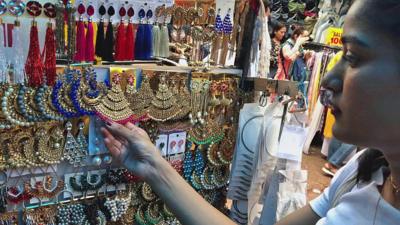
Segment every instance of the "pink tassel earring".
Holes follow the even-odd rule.
[[[85,12],[85,6],[81,3],[78,7],[78,12],[80,15],[79,21],[77,23],[77,30],[76,47],[76,51],[75,55],[74,60],[80,62],[85,61],[86,54],[85,53],[86,48],[85,47],[86,43],[85,30],[85,25],[83,20],[83,16],[82,16]]]
[[[89,15],[88,26],[86,36],[86,53],[85,51],[86,57],[86,61],[89,62],[93,62],[95,59],[95,55],[94,36],[94,30],[93,26],[92,17],[94,14],[94,8],[91,4],[87,9],[87,14]]]

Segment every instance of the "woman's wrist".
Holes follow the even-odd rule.
[[[170,176],[174,171],[167,161],[158,154],[154,154],[156,155],[152,158],[151,167],[151,171],[149,171],[149,175],[148,176],[144,178],[146,182],[150,184],[151,186],[156,185],[164,184],[167,182],[166,178]]]

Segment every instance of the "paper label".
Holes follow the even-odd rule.
[[[283,128],[282,134],[278,149],[278,158],[297,161],[301,161],[302,155],[302,150],[306,140],[307,134],[307,128],[303,128],[298,126],[285,125]]]
[[[326,32],[326,38],[325,36],[326,43],[324,43],[331,46],[342,47],[342,42],[341,38],[342,38],[343,29],[341,28],[330,27]]]

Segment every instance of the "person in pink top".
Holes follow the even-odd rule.
[[[290,80],[290,69],[293,62],[299,57],[303,57],[302,45],[309,40],[309,32],[303,27],[297,27],[293,32],[290,38],[284,43],[279,55],[278,64],[278,69],[274,79],[283,80]]]

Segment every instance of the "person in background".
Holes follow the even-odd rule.
[[[302,45],[309,40],[309,32],[300,26],[296,28],[293,32],[291,36],[283,45],[280,52],[278,62],[278,69],[274,79],[283,80],[290,80],[290,69],[293,62],[299,57],[304,57]]]
[[[272,40],[271,56],[270,69],[270,73],[268,77],[273,79],[278,69],[278,62],[279,56],[281,49],[282,42],[287,30],[286,26],[280,22],[276,22],[278,23],[273,24],[273,28],[271,36]]]
[[[333,130],[334,136],[344,142],[369,148],[358,153],[343,167],[337,172],[330,185],[322,195],[303,208],[281,220],[275,225],[398,225],[400,220],[400,152],[399,148],[400,130],[400,63],[400,29],[395,29],[400,27],[400,0],[356,0],[347,14],[342,38],[344,56],[340,61],[324,78],[322,85],[321,100],[324,105],[331,108],[336,120]],[[145,131],[130,123],[124,126],[108,122],[102,130],[106,146],[117,162],[147,182],[183,225],[236,225],[230,219],[207,202],[182,178],[162,156]]]

